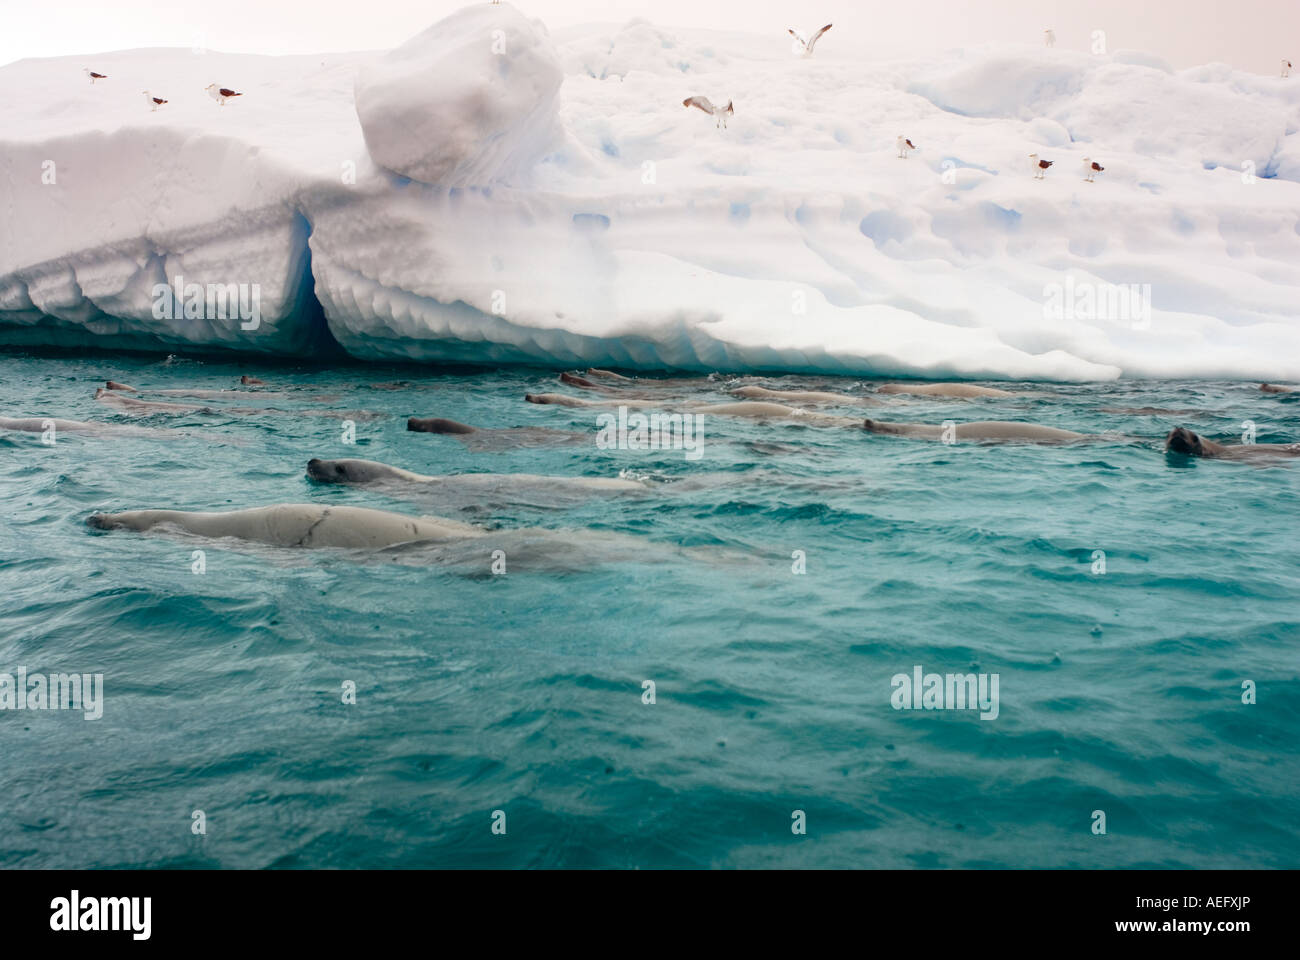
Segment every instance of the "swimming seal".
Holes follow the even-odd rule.
[[[565,372],[563,372],[558,376],[561,382],[584,389],[595,390],[608,393],[618,392],[607,386],[594,383],[586,378]]]
[[[890,394],[908,394],[957,398],[998,397],[1011,397],[1016,395],[1004,390],[962,383],[913,384],[906,383],[887,383],[877,388],[877,393]]]
[[[372,483],[403,483],[439,487],[451,486],[488,487],[526,486],[618,491],[623,490],[645,491],[646,485],[638,481],[619,478],[587,477],[555,477],[527,474],[470,473],[438,476],[424,475],[377,461],[358,459],[323,460],[314,458],[307,463],[307,475],[321,483],[367,484]]]
[[[146,415],[157,413],[179,414],[203,412],[207,413],[214,412],[212,408],[207,408],[192,404],[181,404],[163,401],[149,401],[121,395],[116,391],[111,391],[104,388],[97,388],[94,399],[100,402],[131,414]]]
[[[314,480],[324,483],[351,483],[360,484],[393,480],[420,483],[431,481],[435,478],[378,462],[362,459],[323,460],[318,458],[312,458],[307,465],[307,474]]]
[[[178,432],[117,424],[77,421],[47,417],[12,418],[0,417],[0,429],[24,432],[42,433],[51,428],[57,433],[93,435],[145,436],[182,436]]]
[[[990,440],[1023,441],[1042,443],[1059,443],[1090,439],[1088,435],[1032,423],[1008,421],[980,421],[964,423],[954,423],[953,428],[953,440]],[[945,428],[941,425],[909,423],[896,423],[867,419],[861,424],[869,433],[930,439],[943,439]]]
[[[1172,430],[1166,439],[1166,450],[1184,455],[1210,459],[1243,459],[1272,456],[1300,456],[1300,443],[1286,444],[1247,444],[1225,445],[1207,439],[1183,427],[1177,427]]]
[[[414,517],[368,508],[311,504],[278,504],[270,506],[222,512],[195,512],[171,510],[138,510],[113,514],[97,513],[88,518],[87,525],[97,529],[126,529],[138,532],[150,532],[158,528],[176,530],[208,538],[233,538],[282,547],[376,549],[404,543],[457,540],[486,535],[486,530],[444,518]]]
[[[754,400],[744,400],[730,403],[708,404],[678,400],[615,399],[605,400],[590,400],[559,394],[525,394],[525,401],[536,404],[598,409],[624,407],[630,410],[657,410],[761,419],[782,419],[823,426],[859,427],[861,422],[858,418],[843,417],[792,407],[779,403]]]
[[[475,433],[477,428],[452,420],[441,418],[427,418],[409,417],[407,423],[408,431],[422,432],[438,434],[468,434]]]
[[[592,439],[587,435],[538,427],[502,428],[479,428],[444,418],[428,418],[410,417],[407,422],[408,431],[450,435],[456,436],[472,452],[497,452],[514,447],[528,448],[561,444],[571,444],[588,442]]]
[[[881,401],[871,397],[818,391],[774,390],[755,385],[746,385],[730,391],[733,396],[750,399],[766,399],[837,405],[880,405]]]

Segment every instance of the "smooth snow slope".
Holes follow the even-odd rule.
[[[17,63],[0,70],[0,342],[217,347],[294,354],[313,342],[313,294],[334,337],[355,357],[1078,380],[1133,376],[1227,376],[1300,380],[1300,80],[1250,76],[1217,64],[1177,73],[1152,57],[1123,51],[1103,56],[1025,46],[951,52],[927,61],[866,62],[836,55],[833,30],[809,60],[791,56],[788,39],[671,31],[637,20],[621,28],[568,31],[561,44],[507,4],[464,8],[397,54],[273,58],[151,50]],[[188,282],[259,284],[263,324],[251,332],[228,320],[155,320],[151,288],[179,274]],[[1066,285],[1150,285],[1151,320],[1044,316],[1048,289]],[[737,106],[726,131],[680,101],[696,93]],[[212,81],[245,93],[222,108],[202,93]],[[1042,182],[1030,178],[1029,152],[1057,161]],[[1094,184],[1081,182],[1084,155],[1107,167]],[[921,147],[908,161],[896,157],[899,133]],[[146,88],[172,102],[151,114],[140,91]],[[110,76],[92,87],[80,71],[86,65]],[[556,62],[564,72],[558,96],[548,96]],[[58,182],[42,184],[43,163],[54,160]]]

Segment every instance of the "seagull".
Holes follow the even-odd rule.
[[[1049,28],[1044,30],[1044,38],[1045,46],[1050,47],[1054,47],[1056,38],[1053,30]]]
[[[1095,182],[1095,177],[1096,173],[1104,171],[1104,167],[1093,161],[1088,156],[1082,159],[1085,175],[1084,179],[1088,182]]]
[[[1054,161],[1041,160],[1037,153],[1033,153],[1028,156],[1033,161],[1035,170],[1035,179],[1045,179],[1044,173],[1048,168],[1054,164]]]
[[[909,139],[899,135],[897,139],[897,145],[900,158],[906,159],[909,152],[917,148]]]
[[[214,83],[208,85],[205,89],[213,99],[223,106],[227,99],[234,97],[241,96],[242,94],[225,87],[219,87]]]
[[[803,57],[811,57],[817,40],[831,28],[834,24],[827,24],[814,34],[811,39],[807,39],[801,34],[790,28],[787,32],[796,40],[796,52],[800,52]]]
[[[1281,78],[1287,78],[1290,76],[1290,72],[1292,68],[1292,63],[1288,60],[1282,59]]]
[[[108,76],[93,71],[87,68],[83,71],[90,79],[92,85],[99,79],[106,79]]]
[[[148,90],[142,91],[142,92],[146,98],[147,102],[151,104],[152,110],[156,111],[158,107],[169,102],[165,99],[154,97]]]
[[[729,100],[726,106],[721,108],[714,105],[707,97],[699,96],[693,96],[683,100],[683,105],[688,108],[693,106],[718,119],[716,125],[720,129],[725,129],[728,116],[734,115],[733,102]]]

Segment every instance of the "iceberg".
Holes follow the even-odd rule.
[[[553,35],[505,2],[463,8],[391,52],[271,57],[177,50],[115,51],[93,60],[108,79],[89,85],[82,58],[27,59],[0,69],[0,344],[243,352],[296,356],[333,348],[365,360],[1076,381],[1137,377],[1300,378],[1300,81],[1244,74],[1217,63],[1182,71],[1137,50],[1098,55],[1016,44],[952,51],[929,59],[869,60],[820,46],[814,59],[792,57],[786,38],[671,30],[642,21]],[[159,310],[160,294],[178,279],[256,294],[258,322],[210,311]],[[736,103],[726,131],[681,102],[693,94]],[[221,107],[203,92],[213,81],[244,94]],[[1032,178],[1029,153],[1054,161],[1042,180]],[[1094,184],[1083,180],[1085,156],[1105,167]],[[146,88],[169,101],[155,113],[137,92]],[[900,134],[919,147],[904,160],[894,146]]]

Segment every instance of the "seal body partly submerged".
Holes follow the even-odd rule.
[[[1011,397],[1016,395],[1005,390],[963,383],[934,383],[930,384],[890,383],[877,387],[877,392],[884,394],[907,394],[959,398],[996,397],[1000,398]]]
[[[816,391],[784,390],[774,390],[755,385],[744,385],[731,391],[733,396],[748,399],[779,400],[832,405],[879,405],[881,401],[865,396]]]
[[[324,483],[363,484],[414,484],[445,489],[452,486],[478,490],[505,490],[524,487],[563,490],[616,491],[645,491],[646,485],[639,481],[621,478],[548,476],[531,474],[468,473],[436,476],[420,474],[376,461],[361,459],[320,460],[314,458],[307,463],[307,474],[314,480]]]
[[[417,483],[429,482],[437,478],[420,474],[376,461],[361,459],[351,459],[323,460],[314,457],[307,463],[307,474],[315,481],[325,483],[341,483],[360,484],[389,481],[401,481]]]
[[[87,521],[89,526],[99,529],[126,529],[138,532],[172,529],[202,537],[231,538],[283,547],[383,548],[403,543],[460,540],[484,535],[484,531],[470,525],[442,518],[416,517],[367,508],[310,504],[279,504],[265,507],[221,512],[195,512],[159,509],[93,514]]]
[[[584,408],[612,408],[625,407],[630,410],[661,410],[667,412],[681,412],[699,415],[712,415],[749,418],[763,420],[790,420],[821,426],[859,427],[860,422],[857,418],[839,417],[764,400],[741,400],[724,403],[703,403],[678,400],[613,399],[609,400],[591,400],[560,394],[548,393],[544,394],[526,394],[525,399],[528,403]]]
[[[951,427],[953,440],[992,440],[1052,443],[1070,442],[1089,439],[1088,435],[1032,423],[1008,421],[978,421],[965,423],[956,423]],[[946,429],[943,425],[889,422],[867,419],[861,424],[868,432],[889,435],[934,439],[944,439]]]
[[[408,431],[423,432],[438,434],[468,434],[476,432],[476,428],[456,421],[442,418],[427,418],[409,417],[407,424]]]
[[[1290,444],[1244,444],[1224,445],[1208,439],[1184,427],[1177,427],[1170,432],[1166,439],[1166,450],[1184,455],[1210,459],[1240,459],[1275,456],[1300,456],[1300,443]]]

